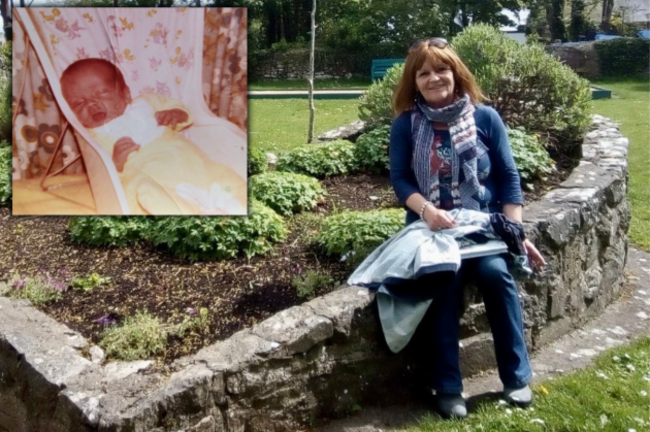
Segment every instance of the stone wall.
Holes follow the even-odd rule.
[[[166,372],[152,372],[148,361],[103,364],[100,357],[88,361],[88,343],[77,334],[32,308],[28,303],[0,297],[0,431],[23,432],[134,431],[274,432],[300,430],[324,417],[335,417],[350,413],[370,404],[402,402],[416,396],[419,370],[410,345],[401,355],[392,355],[385,346],[376,315],[374,295],[360,287],[348,287],[289,309],[177,362]],[[526,334],[531,350],[550,342],[602,311],[620,292],[627,252],[627,233],[631,209],[626,199],[628,142],[611,122],[596,115],[592,131],[585,137],[582,163],[560,187],[526,208],[525,224],[528,232],[548,260],[548,271],[520,287]],[[466,294],[461,355],[465,377],[494,366],[492,344],[483,305],[475,290],[469,289]]]
[[[309,49],[296,49],[294,50],[274,52],[270,51],[263,51],[252,53],[249,57],[248,69],[250,79],[256,80],[265,79],[307,79],[309,72]],[[363,61],[360,56],[341,52],[334,52],[324,49],[317,49],[315,53],[315,79],[347,79],[354,75],[370,77],[370,60]]]
[[[577,44],[567,44],[547,45],[546,50],[557,57],[560,61],[564,63],[581,76],[587,79],[595,79],[599,77],[600,73],[600,66],[599,57],[595,47],[595,42],[589,42]]]

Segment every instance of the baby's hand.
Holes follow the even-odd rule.
[[[171,129],[176,129],[176,125],[180,123],[186,122],[188,120],[188,116],[186,112],[180,109],[170,109],[156,112],[155,117],[159,125],[164,126],[171,125]]]
[[[138,150],[141,146],[137,144],[129,137],[126,136],[121,138],[116,142],[114,146],[112,159],[115,165],[118,172],[122,172],[125,164],[130,153]]]

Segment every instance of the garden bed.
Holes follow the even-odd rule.
[[[299,304],[308,298],[323,294],[346,280],[352,267],[338,259],[325,256],[313,246],[312,240],[316,232],[317,218],[343,210],[367,210],[398,206],[387,176],[361,174],[330,178],[321,182],[328,192],[328,199],[311,213],[304,213],[289,219],[289,236],[285,242],[276,246],[272,253],[247,259],[242,257],[226,261],[188,263],[145,243],[122,248],[94,247],[72,243],[67,227],[68,217],[12,217],[9,208],[0,208],[0,237],[4,240],[0,255],[0,273],[5,281],[16,271],[23,277],[41,275],[68,285],[73,276],[84,276],[92,273],[111,278],[110,282],[89,292],[67,289],[60,300],[37,307],[97,344],[104,326],[119,322],[139,310],[146,310],[164,323],[177,324],[203,307],[209,310],[207,326],[181,337],[170,335],[165,353],[156,359],[159,367],[233,334],[293,305]],[[299,296],[292,280],[310,270],[331,276],[328,285],[319,287],[313,292]],[[570,171],[563,167],[550,177],[544,186],[536,185],[536,192],[526,192],[526,202],[531,201],[566,178]]]

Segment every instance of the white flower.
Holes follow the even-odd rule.
[[[646,396],[649,394],[644,390],[641,390],[639,393],[640,395],[645,397]]]
[[[188,183],[182,183],[176,186],[175,190],[182,198],[199,206],[200,209],[203,214],[216,214],[225,215],[230,214],[241,215],[246,214],[246,209],[234,198],[230,192],[223,190],[219,184],[213,183],[209,190],[200,189],[193,185]]]
[[[612,359],[617,362],[620,361],[620,357],[616,356],[615,355]]]
[[[541,419],[537,418],[535,418],[530,420],[530,423],[537,423],[543,425],[546,423]]]
[[[602,427],[603,427],[608,423],[608,419],[606,415],[604,414],[603,413],[600,417],[601,428]]]
[[[608,379],[608,378],[603,372],[599,371],[595,374],[599,377],[604,379]]]
[[[634,366],[632,364],[628,364],[627,363],[626,368],[631,371],[635,371],[636,370]]]

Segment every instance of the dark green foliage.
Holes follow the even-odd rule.
[[[359,211],[347,211],[328,217],[324,220],[317,238],[317,243],[324,249],[327,254],[344,254],[354,251],[358,254],[362,253],[366,254],[403,228],[405,219],[405,211],[401,209],[384,209],[363,212]]]
[[[136,243],[144,239],[153,219],[141,216],[76,216],[69,219],[69,228],[73,242],[89,244],[95,246],[125,246]]]
[[[355,156],[359,164],[360,168],[372,172],[381,172],[389,170],[389,156],[390,126],[386,125],[381,125],[374,129],[361,135],[355,143]]]
[[[265,172],[267,169],[267,161],[266,156],[264,151],[258,148],[249,147],[248,164],[248,175],[251,176]]]
[[[565,149],[566,153],[571,153],[590,122],[591,91],[588,82],[545,51],[543,46],[536,44],[521,45],[508,38],[496,29],[485,25],[476,25],[468,28],[454,39],[452,44],[477,80],[481,88],[490,100],[490,104],[499,112],[505,122],[511,127],[522,126],[529,132],[543,135],[553,143],[560,143]]]
[[[0,143],[0,205],[3,205],[7,203],[11,200],[12,192],[12,149],[5,140],[4,142]]]
[[[338,175],[348,174],[353,172],[358,168],[354,154],[354,143],[343,140],[337,140],[322,144],[311,144],[284,154],[279,156],[276,168],[279,171],[284,171],[305,174],[319,178],[323,178]]]
[[[554,169],[554,164],[538,135],[533,135],[527,134],[523,128],[516,128],[512,129],[508,128],[508,138],[511,145],[513,156],[517,167],[521,177],[522,183],[527,184],[531,181],[542,177],[546,174],[550,174]]]
[[[325,192],[317,179],[305,175],[287,172],[274,171],[260,174],[253,176],[249,179],[250,193],[253,197],[271,208],[281,215],[286,216],[306,210],[310,210],[317,205],[318,200],[324,198]]]
[[[633,76],[648,70],[648,66],[650,59],[650,40],[638,38],[619,38],[609,40],[599,41],[594,44],[599,57],[600,63],[600,74],[604,76]]]
[[[567,33],[563,18],[564,14],[565,0],[550,0],[550,7],[547,5],[547,18],[549,22],[549,29],[551,33],[551,38],[553,42],[557,41],[566,42],[567,38]]]
[[[252,201],[249,206],[250,212],[248,217],[239,216],[231,217],[164,217],[153,219],[149,232],[148,240],[155,245],[162,246],[181,258],[192,261],[203,260],[216,260],[232,258],[242,252],[248,257],[265,253],[271,250],[274,244],[285,239],[287,234],[285,224],[281,217],[271,209],[257,201]]]

